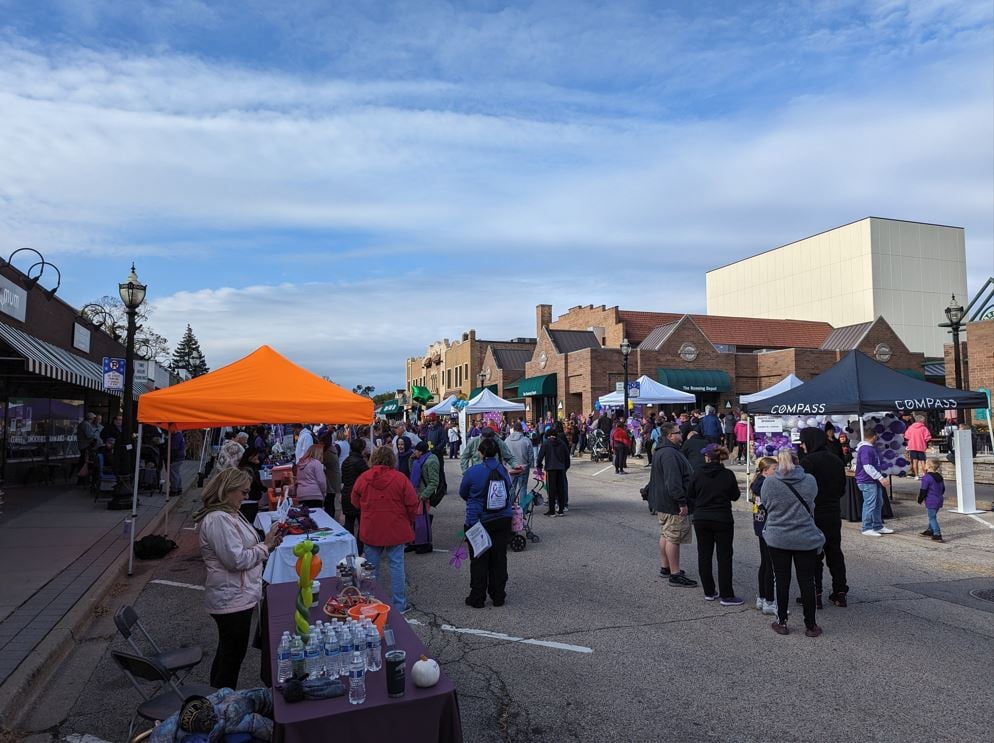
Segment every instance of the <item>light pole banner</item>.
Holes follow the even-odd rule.
[[[148,380],[148,361],[135,359],[134,364],[134,380],[137,382],[144,382]]]
[[[113,391],[124,391],[125,360],[117,358],[103,357],[103,385],[106,390]]]
[[[637,380],[633,381],[628,381],[628,394],[629,398],[638,398],[640,395],[640,382]]]

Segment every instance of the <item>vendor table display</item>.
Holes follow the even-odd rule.
[[[390,698],[387,693],[386,668],[365,673],[366,698],[363,704],[350,704],[348,695],[287,703],[278,689],[274,693],[274,740],[283,743],[307,743],[324,740],[345,740],[350,742],[403,740],[412,743],[458,743],[462,738],[457,696],[453,682],[443,673],[436,684],[427,688],[418,688],[414,682],[414,664],[429,653],[401,614],[391,611],[387,616],[387,627],[393,631],[396,649],[406,651],[404,696]],[[269,586],[266,596],[267,642],[262,651],[273,657],[283,632],[295,630],[297,584],[284,583]],[[326,596],[335,596],[343,589],[340,578],[322,578],[321,583],[321,600],[310,611],[309,622],[329,620],[323,609]],[[385,603],[388,595],[372,581],[363,581],[363,588]]]
[[[842,519],[848,522],[862,522],[863,496],[857,485],[853,475],[847,474],[845,491],[840,502]],[[881,519],[887,519],[893,518],[893,512],[888,492],[882,492],[880,496],[882,503]]]
[[[350,533],[322,509],[309,509],[308,518],[314,522],[315,530],[307,533],[294,534],[293,530],[285,535],[280,545],[270,556],[263,574],[263,579],[269,583],[284,583],[297,581],[296,564],[298,557],[292,552],[295,546],[307,539],[320,546],[321,572],[312,577],[316,579],[335,575],[337,563],[349,555],[358,553],[356,540]],[[275,512],[258,512],[253,525],[264,533],[268,532],[276,516]]]

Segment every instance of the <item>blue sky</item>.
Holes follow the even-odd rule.
[[[534,334],[534,304],[552,302],[557,313],[588,303],[667,311],[703,311],[705,270],[870,214],[964,226],[972,289],[994,272],[994,16],[990,1],[852,2],[302,2],[23,2],[0,0],[0,252],[35,246],[63,270],[63,298],[78,304],[114,290],[134,258],[154,304],[153,326],[175,341],[191,322],[213,367],[267,343],[346,386],[365,381],[382,390],[403,384],[403,360],[439,337],[456,337],[468,327],[495,338]]]

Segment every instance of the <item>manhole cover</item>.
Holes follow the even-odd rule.
[[[994,588],[990,589],[978,589],[970,591],[970,595],[975,598],[987,601],[994,602]]]

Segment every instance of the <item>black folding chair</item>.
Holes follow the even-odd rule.
[[[203,649],[199,646],[187,646],[165,651],[161,649],[140,622],[137,614],[131,605],[123,605],[115,612],[114,621],[119,631],[136,653],[141,656],[160,664],[175,677],[176,682],[183,681],[178,674],[182,671],[188,671],[199,663],[203,657]],[[135,628],[141,633],[153,652],[145,652],[135,640],[134,634]]]
[[[177,684],[172,673],[161,664],[143,656],[112,650],[111,656],[144,700],[136,709],[130,720],[128,735],[129,741],[134,733],[136,718],[140,717],[151,722],[161,722],[179,711],[185,699],[194,695],[206,696],[217,690],[209,686],[198,684]],[[154,690],[149,692],[139,683],[138,679],[155,684]]]

